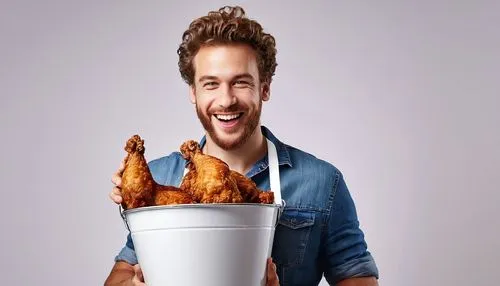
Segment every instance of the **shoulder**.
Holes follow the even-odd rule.
[[[329,209],[335,190],[342,179],[341,171],[331,163],[319,158],[312,154],[291,146],[286,145],[290,159],[290,166],[282,166],[280,170],[284,188],[285,187],[283,196],[288,206],[296,208],[305,208],[325,211]]]
[[[292,165],[292,169],[296,169],[296,170],[306,174],[313,173],[317,174],[324,175],[332,176],[341,174],[338,168],[331,163],[327,161],[317,157],[312,154],[292,146],[284,144],[289,153],[290,159]]]
[[[338,169],[328,162],[324,160],[320,159],[313,155],[307,152],[286,143],[280,140],[266,127],[262,125],[262,131],[265,137],[271,141],[276,147],[280,164],[281,165],[287,165],[292,167],[288,169],[295,170],[317,172],[335,173],[338,172]]]

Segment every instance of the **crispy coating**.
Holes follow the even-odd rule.
[[[265,192],[257,188],[256,184],[250,179],[238,172],[231,170],[231,175],[235,180],[237,184],[238,189],[242,195],[244,203],[257,203],[270,204],[274,203],[274,192]]]
[[[183,180],[180,188],[191,194],[196,201],[203,203],[257,203],[272,204],[274,201],[274,192],[266,192],[259,190],[254,182],[245,176],[233,170],[230,170],[227,164],[221,160],[212,156],[203,154],[198,143],[194,141],[190,140],[183,143],[180,149],[184,158],[189,161],[188,171]]]
[[[191,195],[174,186],[163,186],[157,185],[154,205],[165,205],[184,204],[188,204],[195,203]]]
[[[125,163],[125,168],[122,175],[121,189],[123,200],[122,205],[124,209],[129,209],[148,206],[161,205],[203,203],[255,203],[272,204],[274,200],[274,193],[259,190],[254,182],[245,176],[233,170],[223,161],[213,156],[203,154],[198,143],[192,140],[186,141],[181,147],[181,152],[184,158],[189,161],[188,166],[189,171],[185,175],[179,188],[172,186],[164,186],[156,183],[153,178],[144,155],[144,141],[138,135],[134,135],[127,142],[125,148],[128,154]]]
[[[123,200],[122,205],[124,209],[129,209],[155,205],[176,204],[193,203],[194,201],[190,195],[178,188],[171,186],[163,186],[156,183],[152,176],[144,156],[144,141],[138,135],[134,135],[126,143],[125,149],[128,153],[125,164],[125,168],[122,175],[121,191]]]
[[[190,170],[183,180],[181,187],[193,196],[196,201],[202,203],[242,203],[243,199],[238,189],[235,180],[230,176],[231,172],[228,165],[218,158],[208,155],[203,154],[198,143],[192,140],[190,140],[181,145],[181,152],[184,158],[190,161]]]

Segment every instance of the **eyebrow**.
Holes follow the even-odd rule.
[[[248,73],[245,73],[237,75],[232,79],[235,80],[244,78],[248,78],[253,80],[254,79],[252,75]]]
[[[217,77],[216,76],[204,75],[205,76],[201,76],[198,80],[198,82],[200,82],[208,80],[217,80]]]
[[[242,73],[244,74],[240,74],[236,75],[232,80],[234,80],[232,81],[244,78],[248,78],[253,80],[254,79],[252,75],[248,73]],[[202,82],[208,80],[217,80],[219,79],[215,76],[207,75],[203,75],[205,76],[201,76],[198,80],[198,82]]]

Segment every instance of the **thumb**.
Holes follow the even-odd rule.
[[[141,282],[144,282],[144,279],[142,269],[141,269],[139,264],[137,264],[135,265],[134,266],[135,277]]]
[[[277,274],[277,270],[276,266],[273,261],[272,258],[268,258],[267,263],[267,281],[266,286],[279,286],[279,279]]]

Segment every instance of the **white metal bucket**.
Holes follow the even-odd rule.
[[[271,256],[275,227],[280,209],[280,205],[234,204],[198,204],[194,205],[164,206],[149,207],[124,211],[134,244],[136,254],[144,275],[147,286],[184,285],[231,286],[239,285],[244,286],[265,285],[266,269],[266,259]]]
[[[268,152],[271,190],[275,193],[275,205],[257,204],[199,204],[156,206],[126,210],[121,214],[130,231],[138,260],[144,275],[147,286],[249,286],[266,285],[266,261],[271,255],[275,228],[284,204],[281,199],[277,153],[274,144],[268,140]]]

